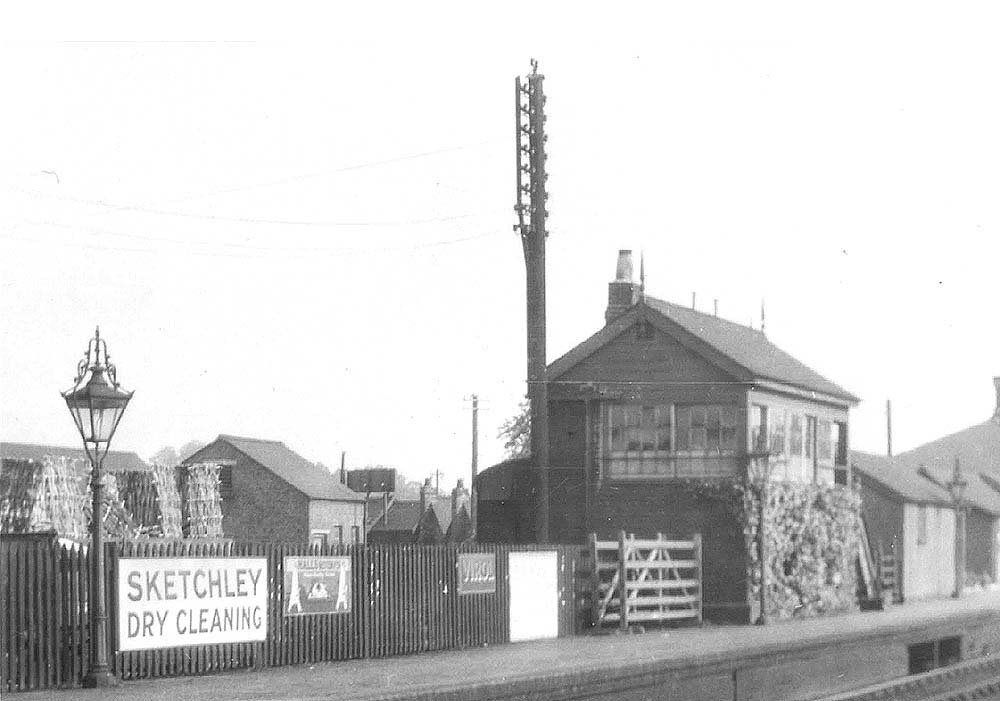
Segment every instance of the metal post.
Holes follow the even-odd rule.
[[[766,502],[768,495],[766,475],[762,482],[759,497],[759,522],[758,527],[760,570],[760,585],[759,600],[760,610],[757,625],[767,625],[767,601],[768,571],[766,556]]]
[[[962,474],[960,461],[957,456],[954,461],[954,471],[952,479],[948,485],[953,501],[955,512],[954,586],[952,597],[958,598],[962,596],[965,580],[966,560],[966,529],[965,524],[966,520],[964,496],[967,483]]]
[[[102,477],[103,457],[97,458],[97,449],[92,460],[92,498],[91,543],[92,580],[90,609],[91,613],[91,632],[90,669],[83,681],[84,688],[97,688],[117,685],[118,680],[110,673],[107,646],[108,642],[104,562],[103,521],[102,517],[103,505],[103,482]]]
[[[470,488],[470,517],[472,524],[472,532],[474,536],[477,532],[477,504],[478,492],[476,482],[478,471],[478,420],[479,402],[477,394],[472,394],[472,443],[471,472],[472,476]]]

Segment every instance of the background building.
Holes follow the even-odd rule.
[[[334,474],[302,457],[279,441],[220,435],[217,439],[185,460],[184,465],[206,462],[219,464],[224,536],[240,540],[302,543],[308,541],[319,543],[364,543],[364,496],[347,489]]]

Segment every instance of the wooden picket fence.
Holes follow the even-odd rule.
[[[702,559],[700,534],[695,534],[691,540],[671,540],[658,533],[654,539],[641,539],[621,531],[618,541],[602,541],[591,535],[593,621],[597,625],[613,623],[625,629],[634,624],[657,623],[682,620],[702,621]]]
[[[559,636],[574,634],[578,627],[577,573],[578,546],[435,545],[325,546],[148,540],[108,544],[105,571],[108,602],[110,660],[113,672],[123,680],[199,674],[243,668],[257,669],[275,666],[389,656],[501,643],[509,640],[508,552],[551,549],[559,551]],[[116,602],[116,560],[120,557],[224,557],[267,557],[269,582],[268,635],[264,642],[194,646],[142,651],[118,652]],[[90,563],[86,550],[47,542],[2,541],[0,551],[0,692],[78,686],[88,668],[89,641],[88,600]],[[282,616],[284,556],[307,555],[350,555],[353,599],[350,612],[337,614]],[[496,592],[492,594],[457,594],[457,556],[464,552],[496,553]]]

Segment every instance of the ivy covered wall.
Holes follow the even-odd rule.
[[[768,573],[767,603],[769,616],[780,618],[817,616],[857,608],[857,560],[861,538],[860,521],[861,501],[858,491],[835,485],[820,485],[772,481],[768,486],[768,500],[764,511],[768,526],[765,530]],[[760,563],[757,537],[760,511],[760,486],[737,480],[691,480],[684,482],[684,488],[693,498],[715,500],[723,503],[742,525],[747,557],[748,594],[756,606],[760,596]]]
[[[840,486],[787,483],[770,483],[768,487],[764,515],[767,524],[765,549],[768,580],[766,599],[769,615],[780,618],[817,616],[857,608],[857,563],[860,544],[860,497],[857,491]],[[757,536],[759,525],[759,485],[744,487],[744,530],[749,556],[748,574],[754,599],[759,600],[760,584],[760,568]]]

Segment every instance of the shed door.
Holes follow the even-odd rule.
[[[518,641],[558,637],[558,553],[554,551],[538,552],[509,552],[510,617],[510,641]]]

